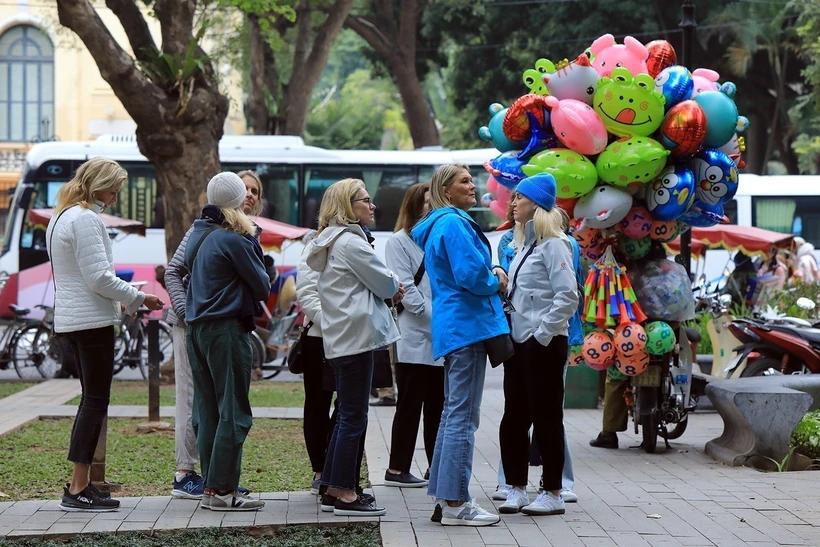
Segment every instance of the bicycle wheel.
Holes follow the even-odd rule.
[[[12,359],[16,372],[21,379],[48,378],[53,378],[60,366],[62,353],[60,347],[51,337],[50,329],[40,323],[33,323],[23,327],[14,334],[12,345]]]
[[[122,371],[125,366],[127,351],[130,344],[130,335],[126,328],[120,327],[119,332],[115,338],[114,345],[114,354],[113,375],[115,375]]]
[[[159,353],[160,357],[159,362],[160,367],[170,360],[173,354],[173,344],[171,331],[171,327],[166,323],[159,321]],[[146,328],[139,329],[139,338],[136,342],[135,351],[138,347],[140,356],[138,364],[141,373],[144,379],[148,378],[149,359],[147,333]]]

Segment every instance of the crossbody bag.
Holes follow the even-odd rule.
[[[53,248],[53,237],[57,227],[57,224],[62,215],[72,207],[68,207],[62,210],[53,223],[51,234],[49,236],[49,243],[48,247],[49,261],[51,269],[52,279],[54,290],[54,301],[53,309],[55,313],[54,315],[56,319],[56,307],[57,299],[56,294],[57,290],[56,285],[56,277],[54,272],[54,268],[52,256]],[[55,320],[51,320],[50,334],[53,338],[60,335],[55,330]]]

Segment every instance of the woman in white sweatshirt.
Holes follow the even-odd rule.
[[[99,214],[116,201],[118,193],[127,177],[126,171],[114,161],[97,156],[80,167],[72,180],[61,187],[57,194],[57,203],[46,233],[48,249],[52,264],[56,289],[54,325],[55,332],[65,337],[73,352],[82,388],[82,398],[72,431],[68,458],[73,464],[72,482],[65,488],[60,507],[67,511],[113,511],[119,507],[119,501],[111,499],[109,494],[100,492],[89,483],[89,470],[109,403],[114,361],[115,325],[120,323],[121,303],[127,313],[133,313],[143,304],[151,310],[161,309],[164,304],[157,296],[145,294],[115,276],[110,238]]]

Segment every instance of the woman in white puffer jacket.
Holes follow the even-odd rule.
[[[152,310],[162,309],[163,303],[157,296],[144,294],[115,276],[110,238],[99,214],[114,203],[128,173],[114,161],[99,156],[83,164],[72,179],[57,192],[54,214],[48,226],[46,238],[56,286],[54,325],[55,332],[65,337],[73,352],[82,386],[82,398],[72,431],[68,460],[74,463],[72,481],[64,491],[60,508],[69,511],[113,511],[119,507],[119,503],[89,484],[89,471],[109,402],[114,360],[115,325],[120,323],[121,304],[132,314],[142,304]]]

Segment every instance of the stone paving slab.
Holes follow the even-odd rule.
[[[388,463],[393,407],[372,407],[370,413],[366,450],[373,492],[389,512],[379,520],[383,545],[390,547],[514,545],[527,546],[605,546],[628,547],[727,546],[820,545],[820,493],[815,472],[763,473],[747,468],[731,468],[715,462],[702,451],[706,442],[722,434],[723,422],[716,413],[692,415],[687,432],[667,449],[660,447],[652,456],[635,447],[641,440],[632,430],[620,435],[620,450],[592,449],[587,442],[599,432],[601,410],[567,410],[565,420],[575,469],[578,504],[567,504],[566,515],[546,517],[504,515],[498,525],[487,528],[446,528],[429,520],[433,504],[425,489],[396,489],[383,486],[383,473]],[[123,498],[121,511],[101,514],[65,513],[58,509],[58,500],[0,502],[0,538],[61,538],[98,531],[114,533],[163,531],[209,527],[272,528],[287,524],[344,525],[357,520],[320,512],[315,497],[306,492],[263,493],[258,496],[266,501],[265,509],[254,513],[220,513],[199,509],[196,502],[165,497]],[[503,408],[502,375],[499,369],[488,370],[480,427],[476,435],[472,492],[477,501],[488,510],[501,504],[488,498],[495,489],[499,462],[498,428]],[[77,409],[61,404],[79,394],[79,382],[53,379],[0,401],[0,408],[20,419],[0,421],[0,434],[6,432],[3,425],[35,420],[40,416],[73,416]],[[257,418],[301,418],[301,409],[253,409]],[[145,407],[112,407],[111,415],[146,419]],[[423,442],[419,437],[412,471],[419,476],[427,468]],[[534,498],[541,468],[530,468],[528,491]],[[162,417],[173,417],[173,407],[161,407]]]

